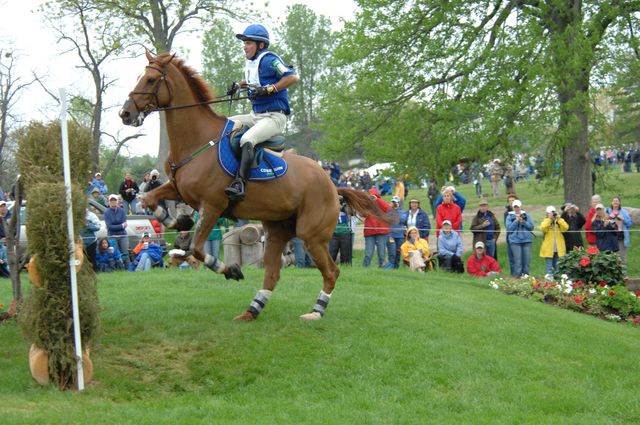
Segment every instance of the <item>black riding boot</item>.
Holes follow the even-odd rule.
[[[232,182],[225,190],[225,194],[232,200],[239,201],[243,200],[245,192],[244,187],[245,182],[248,177],[254,158],[254,146],[250,143],[246,143],[242,146],[240,162],[238,168],[238,172],[235,179]]]

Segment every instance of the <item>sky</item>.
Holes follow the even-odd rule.
[[[74,52],[59,56],[64,47],[56,45],[57,40],[51,29],[47,29],[37,9],[45,0],[0,0],[0,51],[4,54],[8,50],[12,51],[16,63],[15,74],[20,77],[22,82],[30,80],[33,72],[42,77],[47,89],[58,95],[61,87],[68,93],[81,93],[92,98],[94,89],[88,71],[77,68],[80,59]],[[140,132],[146,135],[132,140],[122,152],[126,155],[157,155],[158,143],[158,116],[154,113],[146,119],[142,127],[135,129],[123,125],[116,114],[146,63],[142,49],[139,56],[133,59],[118,59],[104,69],[108,76],[117,80],[107,92],[105,102],[107,109],[103,114],[103,131],[120,138]],[[331,19],[334,30],[340,29],[342,20],[352,20],[356,8],[354,0],[270,0],[267,7],[264,3],[256,0],[255,4],[263,4],[263,9],[275,18],[274,22],[264,21],[270,33],[279,16],[283,18],[287,5],[304,3],[315,12]],[[25,122],[32,120],[48,121],[60,117],[60,109],[40,85],[34,84],[23,92],[16,102],[15,111],[19,119]],[[189,34],[177,38],[174,45],[187,53],[187,64],[201,70],[201,38]],[[234,28],[239,32],[250,22],[233,23]],[[238,44],[238,55],[243,55],[240,42]],[[110,138],[103,138],[103,143],[110,143]]]

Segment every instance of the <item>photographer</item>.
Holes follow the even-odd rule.
[[[119,190],[119,194],[121,195],[123,202],[123,207],[125,214],[129,214],[129,209],[131,214],[135,214],[137,210],[136,207],[137,198],[136,196],[139,191],[138,183],[131,179],[131,172],[126,172],[124,181],[120,185]]]
[[[509,245],[514,261],[514,268],[511,276],[518,277],[529,274],[530,264],[531,249],[534,236],[532,232],[534,225],[532,218],[522,209],[522,202],[517,199],[512,202],[513,211],[508,213],[506,223]]]
[[[592,223],[593,233],[595,234],[596,244],[597,248],[601,251],[619,252],[618,234],[618,227],[616,221],[611,219],[606,213],[604,206],[598,203],[595,207],[595,215],[593,216]]]
[[[611,207],[606,209],[606,213],[609,217],[612,220],[616,223],[618,230],[617,237],[618,235],[618,240],[619,254],[623,263],[626,263],[627,249],[630,245],[630,234],[629,230],[632,224],[632,219],[628,211],[622,207],[621,200],[619,196],[612,197]]]
[[[557,271],[557,266],[558,258],[566,255],[566,248],[565,239],[563,234],[569,229],[569,225],[563,218],[559,217],[554,206],[548,206],[546,209],[546,216],[540,227],[542,231],[544,238],[540,248],[540,257],[545,258],[546,268],[545,274],[547,278],[552,278]]]

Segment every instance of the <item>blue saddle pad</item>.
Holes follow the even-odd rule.
[[[277,149],[283,147],[283,139],[277,139],[271,145],[269,141],[259,144],[256,150],[254,163],[249,174],[249,180],[254,181],[260,181],[276,179],[286,174],[288,166],[284,159],[263,149],[272,146]],[[235,176],[237,172],[239,163],[237,156],[237,151],[234,153],[233,143],[238,150],[240,134],[237,134],[231,141],[229,137],[224,137],[218,144],[218,157],[220,165],[225,172],[231,176]]]

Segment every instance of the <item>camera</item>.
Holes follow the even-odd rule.
[[[520,216],[520,218],[523,218],[521,219],[526,221],[527,220],[527,216],[526,213],[521,213]]]
[[[155,176],[154,174],[151,178],[152,180],[156,180],[157,178],[156,174]]]
[[[553,218],[557,218],[558,216],[557,212],[553,212],[552,215]]]

